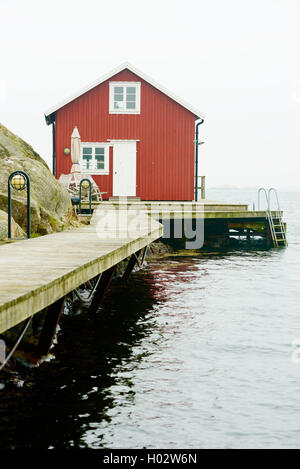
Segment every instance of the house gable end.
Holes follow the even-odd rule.
[[[142,73],[129,64],[125,64],[124,66],[119,67],[112,73],[108,74],[79,92],[65,100],[56,106],[49,109],[45,114],[45,118],[48,125],[54,121],[56,112],[74,101],[86,95],[99,87],[111,81],[140,81],[146,83],[154,89],[157,90],[168,97],[193,114],[196,119],[199,118],[204,119],[204,115],[194,108],[161,86],[153,80]]]

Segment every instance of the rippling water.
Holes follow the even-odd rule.
[[[300,447],[300,363],[292,359],[295,348],[291,343],[300,337],[299,300],[300,244],[300,192],[281,193],[282,205],[288,225],[289,248],[266,251],[253,249],[215,253],[183,253],[151,261],[145,270],[133,274],[127,286],[115,282],[105,302],[102,314],[92,317],[83,313],[64,317],[57,344],[54,350],[55,359],[28,373],[24,387],[8,389],[1,393],[0,416],[0,447],[15,447],[170,448],[245,448]],[[253,203],[255,190],[211,190],[207,195],[212,199]]]

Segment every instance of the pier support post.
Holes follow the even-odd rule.
[[[138,261],[138,258],[140,254],[141,250],[141,249],[134,253],[132,254],[129,260],[122,278],[126,281],[129,277],[135,265]]]
[[[230,232],[228,224],[228,222],[225,222],[224,227],[225,237],[224,235],[225,239],[225,246],[229,246],[230,244]]]
[[[93,297],[89,310],[92,314],[96,313],[98,310],[100,306],[107,289],[114,273],[116,269],[116,265],[113,266],[102,273],[101,278],[98,285]]]
[[[49,306],[46,315],[45,321],[42,329],[37,347],[37,354],[39,357],[48,355],[50,349],[53,341],[60,318],[64,308],[65,297],[62,297],[54,303]]]
[[[142,267],[145,261],[145,259],[147,255],[148,249],[148,245],[146,246],[145,246],[142,256],[141,265]]]
[[[268,220],[266,220],[266,244],[267,248],[270,248],[274,246],[273,242],[272,235],[270,227]]]
[[[201,199],[205,199],[205,177],[207,176],[201,176]]]

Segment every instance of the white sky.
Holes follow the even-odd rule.
[[[207,185],[259,185],[283,187],[300,187],[300,55],[300,0],[153,0],[149,1],[137,0],[83,0],[0,0],[0,122],[31,144],[50,165],[51,159],[51,127],[46,126],[43,115],[45,110],[127,60],[185,100],[201,110],[207,117],[200,129],[200,137],[206,144],[199,146],[199,173],[207,176]]]

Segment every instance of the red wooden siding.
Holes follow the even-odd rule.
[[[194,194],[194,139],[195,117],[191,112],[128,70],[124,70],[60,109],[56,113],[56,176],[59,177],[61,173],[69,174],[71,167],[71,158],[63,154],[64,147],[70,147],[73,128],[77,125],[82,142],[105,142],[109,139],[139,140],[137,147],[137,182],[136,195],[143,200],[193,200]],[[141,81],[141,113],[137,115],[119,114],[109,114],[109,81]],[[102,191],[108,192],[105,198],[112,196],[113,174],[112,147],[110,153],[110,164],[109,175],[93,176]]]

